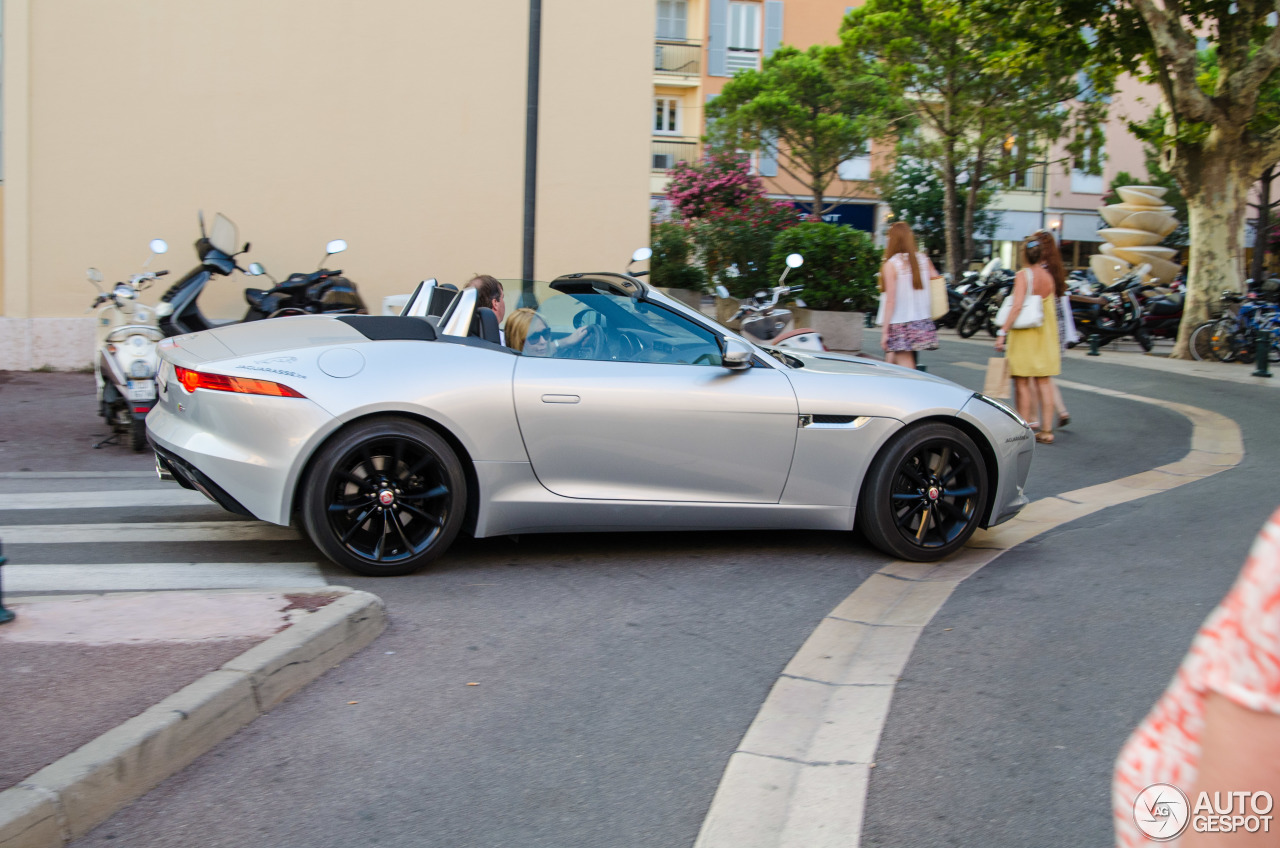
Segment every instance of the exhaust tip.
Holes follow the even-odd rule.
[[[163,462],[157,453],[155,456],[155,469],[158,477],[161,481],[174,482],[176,477],[173,474]]]

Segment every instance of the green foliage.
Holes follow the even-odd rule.
[[[770,269],[772,279],[777,279],[785,267],[785,257],[791,253],[800,253],[805,261],[802,266],[789,272],[786,282],[790,284],[803,284],[805,288],[800,296],[810,308],[822,310],[866,310],[875,303],[877,292],[876,276],[880,266],[880,255],[869,233],[846,226],[809,221],[788,229],[778,235],[774,241]]]
[[[713,209],[691,224],[694,241],[712,284],[724,284],[736,298],[746,297],[758,290],[770,286],[775,278],[770,276],[770,260],[775,239],[781,232],[799,223],[798,211],[790,205],[761,199],[756,199],[737,207]]]
[[[946,224],[944,211],[946,203],[943,182],[936,168],[907,155],[899,155],[895,161],[893,170],[876,178],[882,200],[888,204],[895,220],[906,221],[912,228],[920,248],[934,258],[936,265],[941,266],[937,258],[945,253]],[[988,186],[977,192],[974,220],[975,236],[989,237],[993,235],[999,221],[999,213],[986,209],[994,195],[994,189]],[[957,194],[957,220],[961,222],[959,237],[963,240],[966,234],[963,229],[964,212],[968,202],[967,194]],[[966,261],[977,257],[961,257]]]
[[[706,274],[701,268],[691,264],[692,242],[688,226],[676,221],[654,222],[651,228],[650,245],[653,251],[650,263],[650,281],[655,285],[663,287],[703,290],[706,284]]]
[[[709,141],[719,149],[759,150],[777,156],[780,168],[800,180],[814,197],[812,215],[822,214],[822,196],[836,175],[839,164],[863,152],[870,140],[882,134],[910,113],[890,92],[885,80],[866,74],[860,63],[852,62],[836,47],[816,45],[803,52],[791,47],[781,47],[766,59],[761,70],[737,73],[725,85],[719,96],[708,105]]]

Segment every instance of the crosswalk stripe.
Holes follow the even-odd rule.
[[[186,522],[87,524],[37,525],[0,525],[0,538],[6,545],[29,544],[101,543],[256,541],[273,541],[294,540],[302,538],[293,528],[257,521],[194,521]]]
[[[89,591],[140,591],[190,589],[259,588],[302,588],[328,585],[315,563],[222,563],[204,562],[200,563],[91,564],[33,564],[11,563],[3,568],[4,589],[11,592]]]
[[[50,492],[0,495],[0,510],[157,507],[207,505],[216,509],[222,508],[199,492],[174,486],[169,488],[132,490],[76,492]]]

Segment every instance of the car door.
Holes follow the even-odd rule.
[[[790,468],[797,432],[797,401],[786,374],[764,363],[736,372],[720,366],[718,339],[710,330],[660,306],[606,294],[576,297],[590,306],[573,314],[577,327],[555,324],[555,316],[568,314],[563,307],[547,309],[551,333],[562,341],[561,354],[545,358],[521,356],[514,373],[514,399],[521,434],[538,479],[549,490],[565,497],[616,500],[763,503],[778,503]],[[594,324],[604,329],[605,341],[589,350],[572,349],[578,328]]]

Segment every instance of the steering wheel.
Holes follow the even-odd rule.
[[[606,345],[605,334],[602,328],[596,324],[585,324],[586,333],[578,343],[569,348],[569,357],[579,359],[603,359]]]

